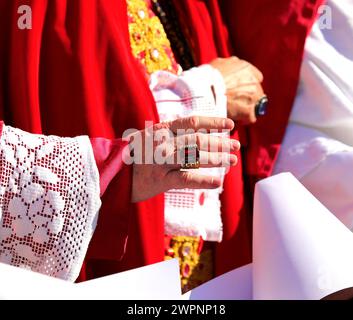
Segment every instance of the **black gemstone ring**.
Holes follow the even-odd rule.
[[[268,103],[268,99],[267,96],[263,96],[257,103],[255,107],[255,114],[257,117],[266,115]]]
[[[196,144],[194,145],[187,145],[181,149],[182,167],[182,169],[199,169],[200,167],[200,154],[198,146]]]

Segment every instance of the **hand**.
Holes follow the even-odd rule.
[[[258,101],[265,95],[261,85],[263,78],[262,73],[255,67],[251,64],[243,60],[241,60],[236,57],[232,57],[230,58],[218,58],[212,61],[210,65],[217,69],[223,76],[227,91],[227,98],[228,117],[235,121],[239,121],[244,124],[248,124],[255,123],[256,121],[255,107]]]
[[[192,144],[197,144],[200,151],[200,167],[218,167],[235,166],[237,163],[237,157],[229,152],[240,150],[240,144],[238,141],[218,136],[207,134],[208,130],[229,130],[233,129],[234,125],[233,121],[229,119],[205,117],[192,117],[175,120],[171,122],[158,124],[152,127],[134,134],[130,138],[130,149],[133,150],[133,159],[134,163],[133,172],[132,202],[137,202],[145,200],[154,196],[172,189],[211,189],[221,187],[221,182],[220,178],[196,173],[196,170],[189,171],[187,170],[181,171],[180,152],[181,147]],[[146,147],[146,140],[151,139],[150,147]],[[201,129],[204,133],[197,132]],[[190,133],[191,128],[194,133]]]

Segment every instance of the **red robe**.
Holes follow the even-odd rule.
[[[153,98],[143,74],[131,53],[127,23],[127,11],[125,1],[59,0],[6,0],[0,2],[1,31],[0,36],[2,45],[0,49],[0,116],[6,123],[30,132],[71,136],[88,133],[91,137],[104,137],[109,138],[120,137],[126,128],[144,128],[144,120],[159,121]],[[102,259],[119,262],[121,255],[120,245],[116,236],[120,213],[113,210],[115,203],[121,203],[121,209],[130,212],[129,246],[120,269],[126,269],[162,260],[164,251],[163,234],[163,195],[142,203],[134,205],[124,202],[119,193],[107,191],[104,196],[99,222],[87,256],[91,259]],[[28,4],[32,7],[33,21],[32,30],[21,30],[17,28],[18,7],[23,4]],[[131,182],[127,179],[119,179],[120,191],[125,192]]]
[[[185,33],[190,35],[189,41],[192,45],[197,64],[207,63],[217,57],[227,57],[235,55],[252,63],[264,73],[264,89],[270,101],[267,117],[260,118],[254,126],[238,127],[235,138],[239,135],[242,145],[242,162],[226,176],[222,198],[222,216],[224,224],[224,240],[216,246],[216,273],[221,274],[250,261],[250,253],[251,239],[246,238],[251,234],[251,214],[253,190],[256,182],[270,175],[281,145],[297,89],[305,41],[316,19],[319,6],[323,4],[325,0],[219,0],[189,1],[173,0]]]
[[[143,74],[131,52],[129,41],[126,4],[124,0],[1,0],[0,5],[0,119],[4,119],[6,123],[31,132],[69,136],[84,134],[109,138],[119,137],[126,128],[143,128],[145,120],[159,121],[153,98]],[[252,127],[240,129],[241,139],[244,146],[243,158],[245,163],[242,169],[242,163],[226,177],[225,190],[222,196],[222,212],[224,224],[224,241],[217,247],[216,268],[218,274],[251,261],[250,220],[251,194],[249,190],[257,179],[268,176],[279,149],[295,94],[305,39],[316,17],[315,10],[323,0],[251,0],[220,1],[214,0],[174,0],[182,24],[189,32],[197,62],[206,63],[218,56],[229,56],[233,53],[253,63],[262,70],[265,76],[265,90],[271,102],[269,114]],[[109,187],[103,198],[103,205],[95,234],[92,240],[81,279],[116,272],[163,260],[164,253],[163,195],[135,205],[120,203],[121,210],[130,212],[129,236],[126,253],[121,261],[114,228],[120,216],[111,208],[122,199]],[[32,30],[21,30],[17,28],[18,6],[28,4],[32,7],[33,21]],[[117,190],[122,190],[129,182],[127,177],[110,184]]]

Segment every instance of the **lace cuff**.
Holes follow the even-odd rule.
[[[101,202],[99,196],[99,176],[90,142],[88,137],[63,138],[30,134],[20,130],[4,125],[0,142],[0,262],[33,270],[40,273],[70,281],[74,281],[78,275],[90,240],[94,231]]]

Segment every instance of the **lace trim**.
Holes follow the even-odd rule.
[[[73,281],[77,278],[90,240],[95,227],[101,202],[99,196],[99,175],[95,162],[93,152],[88,137],[68,138],[61,138],[54,136],[33,135],[4,125],[0,144],[0,262],[29,269],[41,273],[66,280]]]

